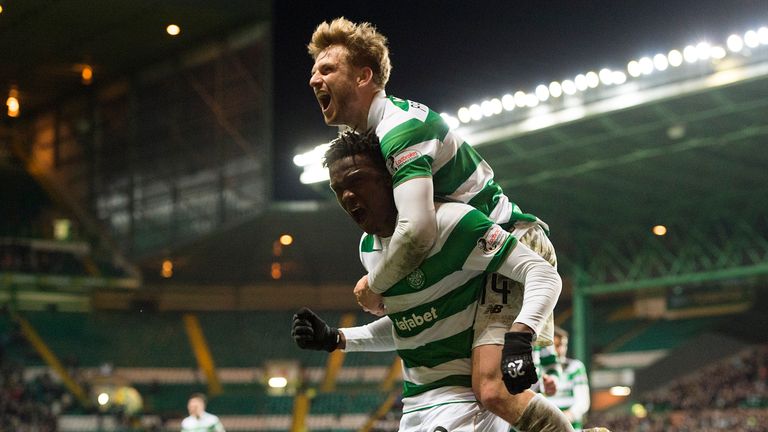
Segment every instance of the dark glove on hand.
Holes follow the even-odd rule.
[[[517,394],[522,392],[538,381],[538,377],[533,363],[532,352],[532,340],[533,334],[520,332],[507,332],[505,335],[505,341],[502,352],[501,369],[504,383],[508,391],[512,394]]]
[[[329,326],[318,316],[312,311],[305,307],[301,307],[293,317],[292,328],[291,335],[298,346],[303,349],[333,351],[338,347],[340,338],[338,329]]]

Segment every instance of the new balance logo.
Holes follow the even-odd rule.
[[[399,319],[396,318],[394,321],[396,326],[403,331],[408,331],[412,330],[421,326],[425,323],[430,322],[434,320],[438,317],[436,309],[433,307],[431,310],[421,315],[418,315],[414,313],[411,314],[411,317],[403,317]]]
[[[491,304],[487,306],[485,314],[494,314],[501,313],[502,309],[503,309],[503,305],[497,304]]]

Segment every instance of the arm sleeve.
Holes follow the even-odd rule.
[[[346,345],[345,352],[350,352],[363,351],[374,352],[395,351],[392,321],[386,316],[366,325],[349,328],[340,328],[339,330],[343,333],[346,340]]]
[[[574,404],[569,409],[571,416],[577,419],[583,417],[590,408],[590,393],[588,384],[584,383],[580,384],[576,384],[573,389],[574,397]]]
[[[433,198],[433,186],[431,177],[420,177],[408,180],[395,187],[394,192],[395,203],[398,210],[398,221],[385,256],[369,274],[369,286],[373,292],[381,294],[409,274],[419,266],[428,253],[436,238],[436,219]]]
[[[535,333],[539,333],[546,319],[553,310],[562,288],[562,281],[555,268],[525,245],[519,242],[499,266],[498,273],[524,284],[524,294],[522,308],[515,321],[524,324],[533,329]]]

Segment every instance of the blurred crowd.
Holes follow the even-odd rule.
[[[86,270],[82,262],[75,254],[65,251],[48,250],[34,247],[21,243],[5,242],[0,244],[0,272],[12,272],[42,274],[75,275],[86,275]]]
[[[760,345],[746,350],[732,357],[712,364],[678,380],[666,387],[648,394],[640,401],[647,415],[641,416],[624,413],[594,413],[590,415],[588,424],[605,426],[614,431],[668,432],[705,432],[714,431],[745,432],[768,432],[768,345]]]
[[[57,430],[57,416],[64,408],[72,403],[72,399],[62,386],[54,382],[49,374],[43,373],[30,380],[25,380],[23,365],[8,358],[5,354],[5,350],[9,343],[13,343],[14,333],[10,332],[0,335],[0,431],[29,432],[52,432]]]

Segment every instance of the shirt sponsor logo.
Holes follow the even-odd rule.
[[[395,325],[402,331],[410,331],[439,318],[436,310],[433,306],[430,311],[425,312],[424,314],[418,315],[416,313],[412,313],[410,317],[405,316],[399,319],[394,320]]]
[[[425,282],[425,275],[422,270],[417,268],[417,269],[407,276],[406,280],[410,287],[416,289],[420,289],[424,286]]]
[[[421,157],[422,156],[420,152],[416,150],[410,149],[406,149],[395,155],[388,158],[386,163],[388,171],[392,174],[396,172],[401,168],[408,163]]]
[[[477,242],[477,247],[486,255],[495,254],[502,246],[509,233],[498,225],[493,224]]]

